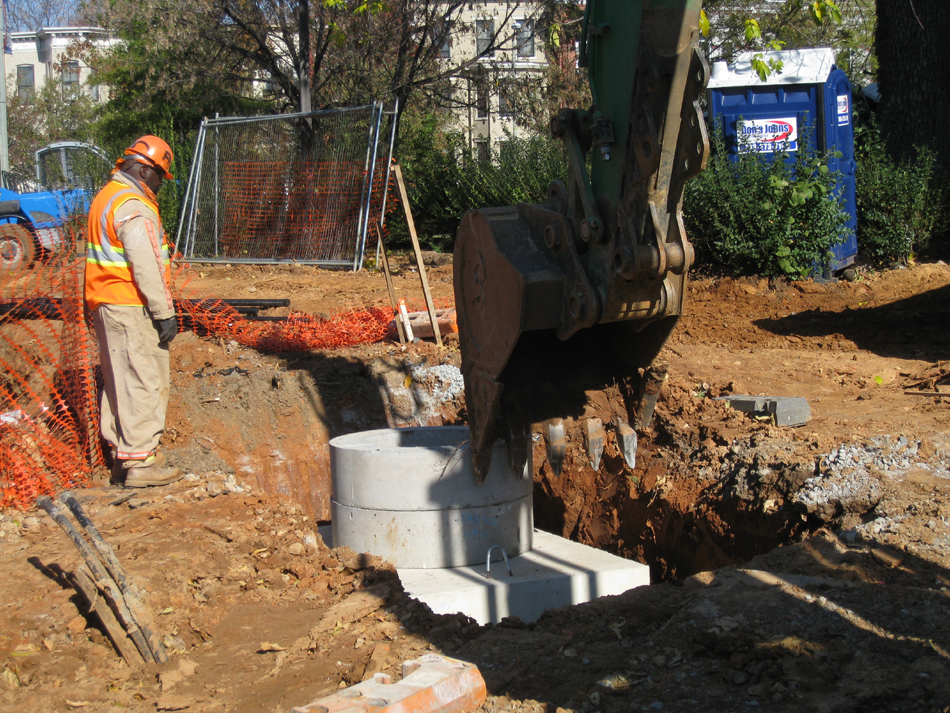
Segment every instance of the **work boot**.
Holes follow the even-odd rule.
[[[166,460],[164,455],[161,451],[157,451],[143,461],[127,460],[122,460],[113,454],[113,463],[111,471],[110,485],[117,487],[123,487],[125,484],[127,472],[129,468],[137,467],[137,464],[141,463],[147,466],[154,465],[161,467],[165,466]]]
[[[163,454],[157,453],[144,461],[127,461],[125,465],[125,477],[124,486],[134,488],[166,485],[178,481],[183,475],[183,471],[178,468],[165,467],[165,458]]]

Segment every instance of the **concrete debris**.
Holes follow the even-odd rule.
[[[922,448],[921,442],[902,435],[898,437],[886,435],[872,438],[861,444],[844,444],[822,457],[819,463],[819,474],[809,478],[795,496],[794,501],[803,505],[811,512],[829,516],[833,514],[867,512],[880,502],[882,496],[879,475],[883,474],[892,479],[901,479],[911,470],[925,471],[935,478],[950,479],[950,459],[944,449]],[[892,531],[901,520],[900,514],[889,517],[881,517],[855,527],[853,533],[855,537],[870,537]]]
[[[791,427],[803,425],[809,421],[811,417],[810,407],[806,399],[801,397],[782,397],[738,395],[718,396],[718,400],[726,401],[733,409],[759,417],[770,417],[776,426],[786,426]]]
[[[458,713],[477,710],[486,699],[486,685],[478,669],[474,664],[434,654],[426,654],[415,660],[404,662],[402,667],[403,679],[396,683],[387,674],[377,673],[370,679],[303,706],[292,708],[294,713],[405,713]]]
[[[429,398],[437,403],[442,403],[450,401],[464,392],[464,382],[461,372],[457,367],[447,364],[433,366],[417,367],[411,369],[410,374],[414,382],[427,385],[426,392]]]
[[[804,488],[795,495],[794,502],[804,505],[811,512],[820,512],[827,511],[829,507],[841,512],[867,512],[881,500],[881,490],[877,480],[871,478],[866,471],[850,470],[846,472],[827,472],[808,479],[805,483]],[[828,511],[828,515],[834,514]]]
[[[869,439],[867,443],[861,444],[842,445],[822,459],[823,469],[835,472],[855,471],[867,474],[873,467],[894,477],[898,477],[912,468],[924,470],[936,477],[950,479],[950,456],[945,449],[922,448],[923,441],[911,440],[902,435],[896,438],[888,435]]]
[[[406,362],[409,378],[405,381],[411,394],[412,412],[419,425],[432,425],[432,419],[444,405],[452,403],[464,393],[464,381],[460,371],[455,365],[441,364],[433,366],[416,366]]]

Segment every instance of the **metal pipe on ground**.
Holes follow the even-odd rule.
[[[139,597],[137,588],[116,558],[113,550],[104,540],[95,525],[72,494],[67,492],[59,497],[73,514],[89,541],[79,531],[48,496],[39,496],[36,504],[54,520],[75,544],[86,566],[78,571],[73,580],[89,601],[91,610],[96,612],[119,652],[131,665],[140,663],[123,636],[127,635],[144,662],[167,663],[168,656],[157,634],[153,618]],[[111,613],[111,617],[99,605],[99,593],[105,600]]]
[[[199,299],[175,300],[176,310],[183,315],[191,310],[200,309],[213,313],[221,312],[228,305],[240,314],[251,317],[256,317],[261,309],[272,309],[290,306],[290,299],[224,299],[207,298]],[[34,298],[30,299],[14,300],[0,303],[0,316],[8,315],[10,319],[35,319],[39,317],[50,319],[62,319],[62,307],[60,298]],[[283,318],[270,317],[264,321],[278,321]]]
[[[141,600],[138,589],[119,562],[111,546],[104,540],[96,527],[73,494],[67,491],[58,497],[68,508],[85,532],[109,573],[120,589],[133,616],[136,620],[157,663],[167,663],[168,657],[163,644],[155,633],[155,625],[150,612]]]

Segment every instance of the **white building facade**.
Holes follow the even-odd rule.
[[[48,81],[61,82],[64,94],[86,92],[96,103],[105,102],[108,98],[105,88],[89,84],[91,70],[81,59],[70,55],[69,48],[76,43],[90,42],[99,49],[106,49],[119,41],[102,28],[88,27],[68,27],[64,28],[46,28],[33,32],[11,32],[12,55],[5,55],[8,91],[13,90],[18,97],[27,97],[39,92]]]
[[[483,0],[466,5],[452,30],[450,39],[442,49],[442,60],[457,64],[481,55],[463,78],[453,80],[458,103],[467,106],[456,111],[459,127],[467,133],[471,147],[486,159],[492,145],[518,134],[516,101],[519,84],[527,80],[542,81],[547,61],[538,25],[541,7],[531,2],[507,2],[503,0]]]

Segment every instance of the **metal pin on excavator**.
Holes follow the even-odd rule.
[[[704,168],[710,146],[698,101],[708,80],[708,65],[698,51],[701,0],[587,0],[579,62],[587,66],[593,106],[588,110],[563,109],[551,121],[552,135],[565,143],[569,162],[569,184],[551,183],[546,203],[481,209],[468,212],[460,224],[455,247],[455,293],[475,477],[481,482],[487,473],[494,441],[505,438],[516,474],[528,459],[530,424],[542,423],[552,470],[559,475],[572,423],[581,420],[591,466],[598,469],[604,448],[605,426],[614,431],[617,445],[632,468],[636,452],[636,426],[649,423],[665,371],[653,363],[682,311],[687,273],[694,256],[685,234],[681,210],[684,183]],[[588,394],[607,387],[620,392],[622,405],[606,420],[589,415]]]

